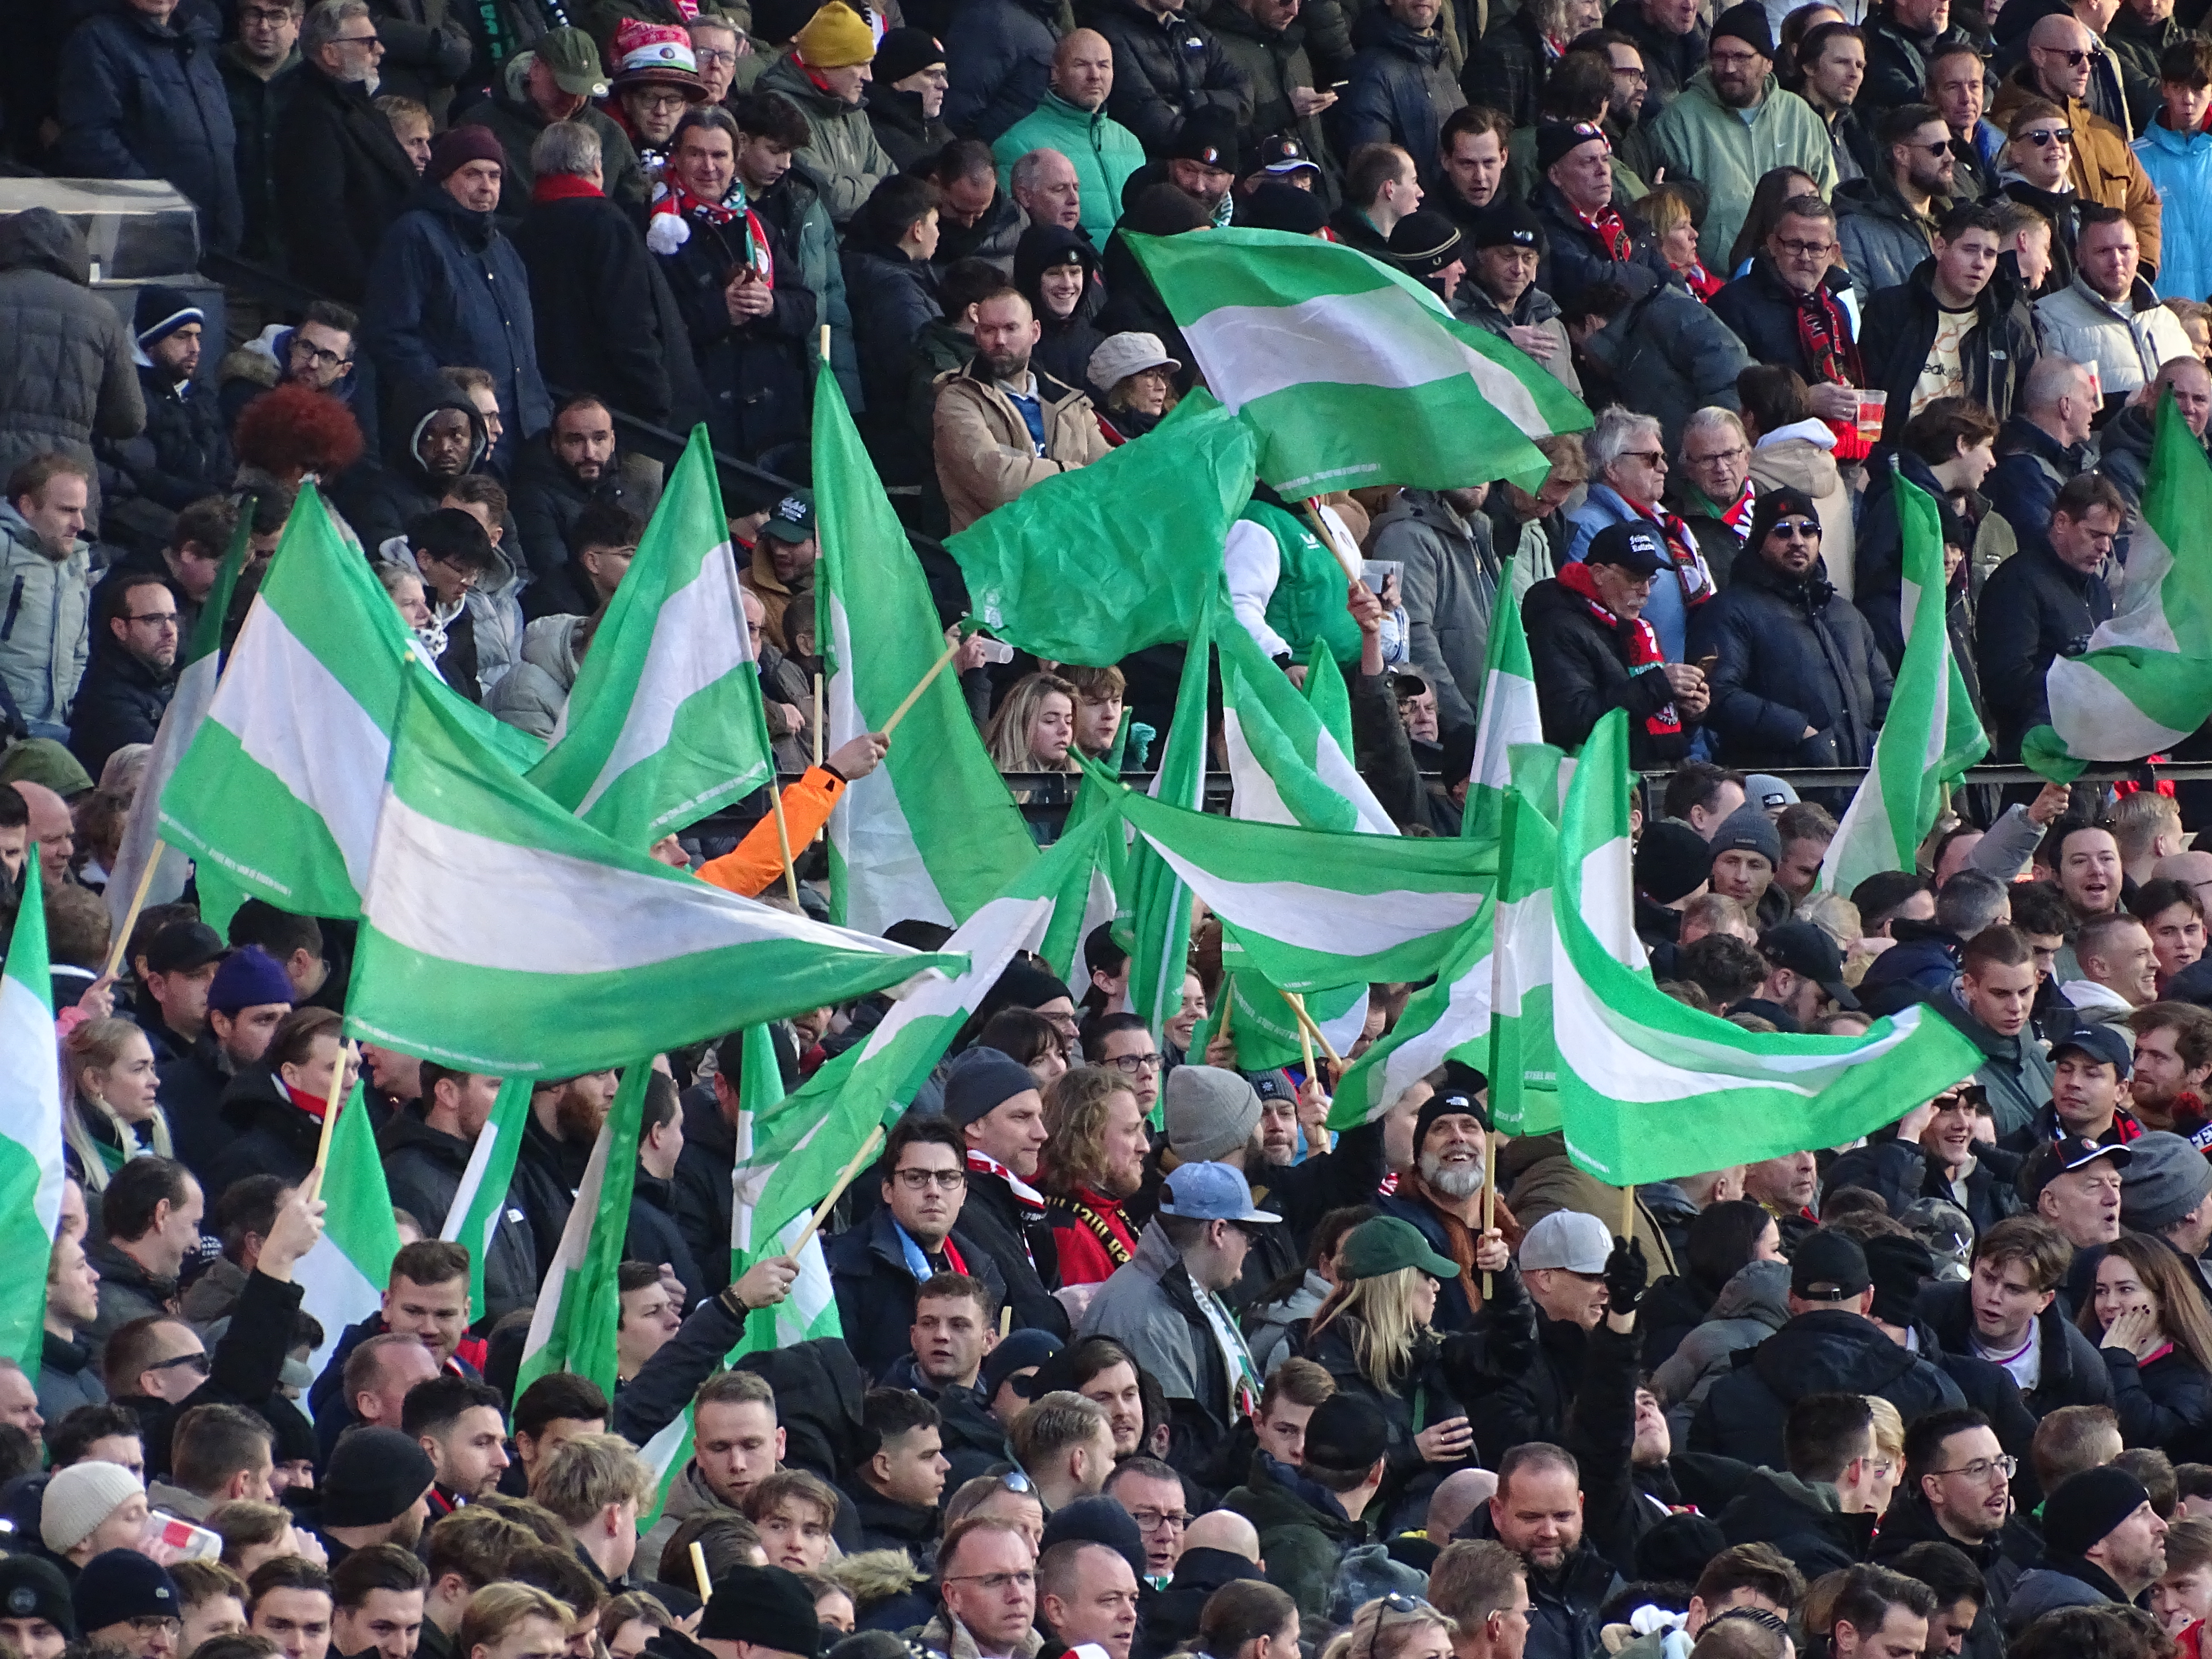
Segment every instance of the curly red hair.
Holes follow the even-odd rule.
[[[241,465],[257,467],[279,477],[294,478],[310,471],[326,480],[351,465],[364,453],[365,440],[354,415],[339,398],[296,384],[284,384],[252,400],[237,418],[233,436],[234,453]]]

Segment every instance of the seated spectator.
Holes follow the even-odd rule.
[[[1075,231],[1087,247],[1093,245],[1083,220],[1084,204],[1080,179],[1073,162],[1057,149],[1042,149],[1024,152],[1010,167],[1002,168],[1004,188],[1032,229],[1040,226]]]
[[[2212,138],[2205,131],[2206,117],[2212,112],[2212,44],[2184,33],[2170,15],[2145,25],[2135,8],[2123,4],[2111,27],[2122,63],[2148,88],[2154,85],[2159,107],[2155,118],[2143,122],[2132,151],[2159,196],[2160,210],[2160,254],[2157,281],[2163,292],[2191,298],[2212,292],[2212,222],[2204,191],[2208,163],[2212,163]],[[2166,44],[2152,63],[2154,30],[2164,33]]]
[[[795,105],[811,128],[810,142],[793,155],[794,162],[816,186],[834,223],[847,226],[878,185],[898,171],[876,139],[861,102],[876,51],[875,37],[865,20],[841,0],[829,0],[793,37],[790,50],[779,55],[755,84],[758,92],[779,94]]]
[[[1868,65],[1867,36],[1858,27],[1838,20],[1820,22],[1802,33],[1794,56],[1798,79],[1792,87],[1820,118],[1828,135],[1838,189],[1880,171],[1881,163],[1872,134],[1854,106],[1864,85]]]
[[[350,404],[358,384],[353,376],[360,320],[352,310],[331,301],[316,301],[307,308],[299,325],[272,325],[252,340],[223,356],[218,368],[220,417],[227,429],[261,392],[278,386],[296,383]]]
[[[129,744],[151,744],[174,689],[174,671],[181,639],[179,606],[167,581],[155,575],[143,574],[104,582],[99,592],[99,635],[71,707],[71,749],[90,774],[98,775],[113,751]]]
[[[2194,358],[2194,352],[2176,317],[2160,304],[2148,279],[2139,275],[2136,228],[2118,210],[2087,205],[2081,211],[2074,280],[2069,287],[2035,302],[2035,325],[2046,351],[2092,366],[2105,398],[2122,399],[2154,378],[2162,364],[2175,357]]]
[[[1014,285],[1030,302],[1040,325],[1040,338],[1031,360],[1065,385],[1085,385],[1091,357],[1105,337],[1094,323],[1105,295],[1098,278],[1099,258],[1082,231],[1049,223],[1033,223],[1017,245],[1014,260]],[[980,266],[962,273],[963,280],[956,285],[949,271],[939,299],[950,307],[958,287],[962,312],[973,312],[969,279],[991,268]],[[961,362],[972,352],[972,319],[965,349],[958,354]],[[917,358],[926,358],[931,347],[917,342]]]
[[[1978,633],[1978,663],[1996,756],[2016,757],[2026,732],[2049,720],[2044,678],[2057,655],[2075,655],[2084,649],[2093,629],[2112,615],[2113,599],[2101,574],[2126,516],[2125,501],[2108,481],[2088,473],[2067,481],[2052,501],[2046,538],[2022,549],[1993,574],[1983,593]]]
[[[1978,489],[1994,465],[1993,447],[2000,426],[1982,404],[1968,397],[1944,396],[1931,401],[1904,425],[1894,453],[1894,471],[1873,469],[1856,550],[1856,570],[1854,599],[1893,672],[1902,664],[1905,645],[1901,612],[1902,551],[1893,478],[1900,476],[1930,495],[1948,514],[1950,499]],[[1914,312],[1934,331],[1945,326],[1935,287],[1943,280],[1939,274],[1925,285],[1919,280],[1893,295],[1911,294]],[[1989,344],[1990,330],[1978,322],[1968,339]],[[2020,317],[2016,308],[2000,319],[2001,338]],[[1899,324],[1899,332],[1886,329],[1875,339],[1895,339],[1908,325]],[[1911,349],[1905,346],[1898,353],[1904,364],[1911,362]],[[1979,233],[1962,230],[1961,240],[1971,243]],[[1986,321],[1992,308],[1984,307],[1977,313]],[[1960,215],[1981,210],[1960,209]]]
[[[65,739],[72,702],[87,671],[91,638],[90,547],[84,537],[92,476],[90,465],[50,453],[21,463],[8,481],[6,502],[0,505],[0,581],[12,595],[16,623],[0,641],[0,687],[33,735]]]
[[[1380,141],[1394,143],[1408,152],[1423,177],[1436,173],[1437,136],[1443,121],[1468,101],[1452,68],[1445,64],[1445,39],[1437,25],[1442,0],[1386,0],[1382,8],[1362,13],[1354,30],[1355,55],[1342,109],[1338,112],[1338,131],[1347,149]]]
[[[2005,140],[2002,130],[1984,118],[1987,106],[1985,58],[1978,46],[1960,30],[1952,29],[1937,34],[1924,54],[1926,68],[1923,97],[1943,115],[1954,156],[1955,200],[1990,200],[1996,192],[1996,159]]]
[[[668,156],[676,127],[689,107],[709,101],[707,87],[697,73],[697,62],[688,30],[680,23],[654,23],[630,16],[616,25],[607,60],[612,66],[607,112],[629,139],[647,184],[656,181]]]
[[[1343,204],[1330,216],[1329,227],[1338,240],[1380,258],[1388,258],[1389,239],[1400,221],[1419,208],[1425,196],[1413,158],[1401,147],[1384,143],[1362,146],[1351,151],[1346,169]]]
[[[1741,421],[1733,406],[1737,402],[1733,372],[1714,402],[1698,406],[1680,424],[1675,469],[1670,473],[1668,501],[1683,517],[1722,586],[1747,537],[1758,494],[1750,479],[1751,444]],[[1738,344],[1736,374],[1749,362]]]
[[[954,135],[941,117],[950,82],[945,50],[927,29],[904,27],[887,32],[879,45],[865,101],[872,129],[879,144],[900,169],[910,169],[942,150]]]
[[[586,568],[582,562],[587,547],[633,549],[659,493],[659,465],[621,447],[611,414],[599,397],[585,392],[562,404],[544,438],[526,446],[514,479],[514,515],[532,583],[523,594],[524,614],[532,618],[556,613],[588,614],[612,592],[622,567]],[[580,526],[595,508],[594,527],[586,536]]]
[[[521,217],[530,202],[535,180],[531,152],[538,137],[553,123],[571,122],[590,126],[599,136],[604,191],[609,197],[634,211],[645,206],[650,192],[635,149],[623,125],[592,102],[610,91],[598,46],[582,28],[552,27],[502,65],[492,97],[469,106],[460,118],[492,133],[498,155],[490,157],[501,168],[497,209],[510,222]],[[439,171],[434,156],[425,179]]]
[[[1692,198],[1681,187],[1662,185],[1636,204],[1637,210],[1650,222],[1673,271],[1699,302],[1708,301],[1725,281],[1707,270],[1698,257],[1699,234]]]
[[[935,186],[939,213],[938,247],[929,258],[935,273],[941,276],[952,264],[969,257],[984,259],[1011,280],[1016,245],[1028,224],[1027,216],[1000,185],[989,148],[978,140],[957,140],[938,151],[923,174]]]
[[[1096,411],[1102,432],[1115,447],[1150,433],[1171,409],[1175,374],[1183,365],[1166,353],[1157,337],[1138,333],[1118,333],[1101,341],[1091,353],[1081,378],[1083,383],[1104,388],[1103,404]]]
[[[1646,620],[1667,659],[1683,659],[1691,612],[1710,601],[1715,589],[1712,575],[1686,526],[1659,505],[1665,493],[1667,467],[1663,429],[1657,420],[1616,406],[1605,410],[1584,442],[1593,478],[1589,496],[1574,518],[1576,531],[1569,557],[1583,558],[1592,538],[1610,528],[1624,526],[1650,529],[1656,550],[1668,561],[1665,580],[1653,586]]]
[[[1649,224],[1625,206],[1612,167],[1612,145],[1600,125],[1585,121],[1549,124],[1538,130],[1534,159],[1540,179],[1528,201],[1542,224],[1547,246],[1536,281],[1548,293],[1572,295],[1605,282],[1621,287],[1632,299],[1642,297],[1657,285],[1679,282]],[[1622,0],[1625,5],[1638,5],[1641,0]]]
[[[1453,305],[1465,277],[1467,267],[1463,255],[1464,240],[1458,228],[1440,214],[1418,211],[1400,221],[1393,231],[1388,246],[1391,262],[1449,306]]]
[[[1883,112],[1878,128],[1880,166],[1867,177],[1838,187],[1835,192],[1839,247],[1862,307],[1873,294],[1905,283],[1935,250],[1935,238],[1954,204],[1955,162],[1948,130],[1939,112],[1927,103],[1911,102]]]
[[[938,475],[956,531],[1019,495],[1034,482],[1100,459],[1107,449],[1087,395],[1032,368],[1030,356],[1042,332],[1028,302],[1017,289],[1006,288],[979,302],[975,326],[976,355],[963,368],[939,377],[933,421],[933,447]]]
[[[393,135],[414,164],[418,174],[427,168],[434,137],[433,119],[428,109],[421,101],[398,94],[380,94],[372,100],[374,106],[385,116]]]
[[[1581,744],[1602,714],[1615,707],[1629,709],[1631,754],[1674,759],[1687,751],[1684,726],[1701,720],[1711,700],[1705,677],[1696,667],[1666,657],[1656,630],[1641,616],[1656,584],[1669,569],[1670,560],[1656,530],[1618,523],[1601,531],[1585,547],[1581,560],[1531,589],[1524,605],[1524,620],[1538,672],[1547,740],[1565,746]]]
[[[1836,246],[1835,210],[1817,198],[1808,196],[1789,200],[1748,275],[1731,281],[1711,301],[1712,309],[1741,338],[1756,362],[1791,368],[1808,386],[1810,411],[1838,432],[1839,453],[1847,459],[1864,452],[1853,428],[1858,407],[1857,388],[1866,381],[1855,326],[1838,296],[1849,284],[1847,276],[1829,264]]]
[[[1025,110],[994,134],[977,130],[975,136],[989,140],[1004,185],[1018,197],[1020,182],[1011,175],[1017,161],[1042,151],[1058,155],[1075,173],[1080,204],[1080,226],[1094,248],[1103,249],[1118,219],[1126,184],[1145,164],[1145,151],[1135,134],[1105,112],[1115,79],[1114,52],[1104,35],[1080,27],[1049,47],[1049,82]]]
[[[128,536],[156,543],[167,534],[170,516],[193,501],[228,486],[235,469],[214,389],[197,384],[204,315],[183,293],[157,283],[138,289],[136,314],[141,388],[147,411],[146,429],[136,438],[101,448],[109,468],[110,537]]]
[[[1567,332],[1554,299],[1534,284],[1543,246],[1543,229],[1532,211],[1516,202],[1497,204],[1480,217],[1467,240],[1471,277],[1461,286],[1462,297],[1455,308],[1460,315],[1509,340],[1535,358],[1574,393],[1581,394]]]
[[[2076,192],[2069,175],[2074,140],[2058,106],[2038,98],[2020,103],[2010,114],[2010,138],[1998,152],[1998,207],[2006,222],[2005,249],[2015,252],[2024,295],[2033,301],[2062,290],[2071,283],[2081,210],[2090,204]]]

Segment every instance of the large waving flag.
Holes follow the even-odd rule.
[[[2056,781],[2071,782],[2088,763],[2132,761],[2172,749],[2212,717],[2212,550],[2204,533],[2212,519],[2212,464],[2181,416],[2169,392],[2161,397],[2142,507],[2142,522],[2130,537],[2120,611],[2094,630],[2085,655],[2057,658],[2047,671],[2045,686],[2051,724],[2027,732],[2021,745],[2025,763]]]
[[[541,1283],[514,1387],[518,1395],[542,1375],[563,1370],[587,1378],[611,1396],[617,1386],[617,1331],[620,1316],[618,1267],[623,1258],[637,1161],[637,1146],[644,1100],[652,1065],[641,1059],[628,1066],[593,1147],[557,1250]]]
[[[1223,566],[1219,550],[1252,491],[1255,445],[1252,432],[1208,397],[1194,392],[1152,434],[1160,442],[1124,445],[1092,465],[1045,479],[945,543],[965,575],[976,617],[995,633],[1045,660],[1103,666],[1152,645],[1190,639]]]
[[[511,1077],[503,1081],[490,1115],[479,1133],[438,1237],[466,1245],[471,1255],[471,1300],[473,1319],[482,1319],[489,1311],[484,1286],[485,1261],[507,1200],[521,1141],[529,1120],[532,1083],[528,1077]]]
[[[1568,764],[1558,749],[1534,744],[1515,750],[1516,781],[1504,793],[1489,1053],[1481,1064],[1491,1083],[1490,1106],[1496,1127],[1515,1136],[1549,1133],[1560,1124],[1552,986],[1555,934],[1553,911],[1559,842],[1552,814],[1559,811],[1560,773]]]
[[[1091,842],[1087,867],[1070,867],[1066,880],[1075,884],[1056,897],[1053,921],[1038,951],[1051,971],[1080,994],[1091,982],[1086,942],[1096,927],[1114,923],[1119,910],[1118,896],[1126,883],[1128,831],[1119,813],[1119,787],[1103,779],[1118,774],[1130,720],[1126,713],[1115,744],[1100,763],[1102,771],[1085,775],[1063,825],[1061,840],[1068,840],[1102,818],[1112,820]]]
[[[1561,1107],[1568,1153],[1583,1170],[1616,1187],[1662,1180],[1856,1140],[1972,1073],[1982,1059],[1979,1048],[1931,1009],[1919,1006],[1879,1022],[1862,1038],[1758,1034],[1674,1000],[1655,985],[1634,933],[1626,715],[1617,708],[1601,719],[1580,755],[1559,824],[1553,992]]]
[[[1511,782],[1514,746],[1542,744],[1542,718],[1534,680],[1534,671],[1519,607],[1510,598],[1516,555],[1509,555],[1500,573],[1488,636],[1469,786],[1462,813],[1462,834],[1466,837],[1493,846],[1500,840],[1504,793]]]
[[[1940,510],[1935,499],[1899,475],[1892,479],[1901,526],[1904,576],[1900,603],[1906,646],[1887,715],[1875,742],[1872,765],[1861,780],[1824,858],[1818,884],[1848,896],[1866,878],[1881,872],[1913,870],[1920,845],[1934,826],[1948,787],[1988,752],[1989,744],[1953,654],[1946,614],[1946,588]]]
[[[904,919],[958,924],[1024,872],[1037,855],[1027,827],[983,746],[956,678],[949,670],[933,679],[899,725],[883,764],[848,788],[830,820],[832,913],[837,921],[876,934]],[[825,364],[817,375],[813,425],[813,466],[821,552],[816,582],[828,609],[823,621],[830,748],[883,726],[929,672],[945,647],[925,579],[858,435],[834,375]]]
[[[400,713],[364,899],[348,1028],[378,1042],[462,1069],[504,1076],[565,1076],[603,1066],[609,1054],[653,1054],[756,1023],[892,988],[957,961],[909,952],[883,939],[824,926],[726,892],[623,846],[562,810],[472,734],[455,711],[455,696],[418,667]]]
[[[1157,1041],[1164,1042],[1165,1022],[1178,1010],[1188,960],[1191,918],[1190,890],[1182,878],[1141,840],[1129,848],[1117,922],[1127,915],[1131,965],[1129,992],[1132,1011],[1146,1022]],[[1195,812],[1204,803],[1212,647],[1220,592],[1218,582],[1212,592],[1215,598],[1200,610],[1198,629],[1188,644],[1172,720],[1151,787],[1153,798]],[[1121,787],[1085,763],[1096,781]]]
[[[326,1203],[324,1235],[295,1267],[295,1279],[302,1286],[302,1307],[322,1324],[325,1342],[310,1358],[310,1365],[319,1372],[349,1326],[378,1312],[400,1240],[361,1085],[357,1082],[334,1125],[319,1194]]]
[[[46,1261],[58,1230],[64,1176],[60,1075],[39,852],[33,844],[25,860],[20,904],[0,979],[0,1250],[18,1265],[0,1292],[0,1355],[15,1361],[33,1379],[38,1376],[43,1342]]]
[[[161,795],[161,835],[248,891],[293,913],[349,919],[359,913],[408,661],[420,655],[403,621],[365,561],[342,541],[313,483],[305,484],[195,736]],[[490,752],[527,765],[543,750],[534,739],[456,697],[457,720]]]
[[[1231,815],[1237,818],[1338,831],[1396,836],[1398,830],[1356,769],[1347,729],[1340,736],[1240,625],[1216,632],[1222,677],[1224,735],[1233,790]]]
[[[723,504],[706,428],[696,428],[592,640],[547,753],[528,775],[547,794],[617,842],[640,849],[758,787],[774,775],[756,659],[751,651]]]
[[[1488,1041],[1492,1023],[1495,907],[1486,900],[1474,918],[1461,927],[1458,939],[1435,979],[1409,999],[1395,1025],[1346,1069],[1335,1091],[1328,1127],[1339,1130],[1354,1127],[1384,1114],[1408,1087],[1450,1058],[1485,1069],[1489,1066]]]
[[[196,737],[212,702],[221,670],[222,629],[251,541],[254,502],[249,495],[240,502],[236,529],[179,662],[175,688],[162,715],[105,891],[112,929],[123,929],[149,860],[156,857],[161,797],[168,781]],[[185,854],[163,842],[158,849],[159,863],[147,884],[143,904],[165,904],[180,897],[191,871]]]
[[[1591,413],[1529,356],[1485,330],[1458,321],[1428,288],[1348,246],[1273,231],[1229,229],[1164,238],[1127,238],[1186,338],[1211,392],[1259,434],[1258,473],[1284,496],[1300,499],[1336,489],[1398,483],[1425,488],[1460,489],[1474,478],[1507,478],[1534,492],[1549,469],[1533,438],[1590,428]]]

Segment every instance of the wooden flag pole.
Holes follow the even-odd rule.
[[[325,1108],[314,1163],[306,1187],[306,1195],[311,1202],[319,1194],[327,1163],[349,1060],[356,1052],[353,1045],[341,1041],[325,1101]]]
[[[1481,1193],[1481,1226],[1484,1236],[1494,1230],[1497,1194],[1494,1178],[1497,1146],[1495,1134],[1485,1131],[1485,1158]],[[1481,1291],[1486,1304],[1492,1294],[1492,1275],[1486,1270],[1482,1276]]]
[[[1301,502],[1301,506],[1318,539],[1345,571],[1350,583],[1358,583],[1363,580],[1363,570],[1358,560],[1349,560],[1320,515],[1316,501],[1310,497]]]
[[[711,1599],[711,1587],[702,1545],[696,1540],[690,1546],[690,1556],[702,1602]]]
[[[1632,1185],[1620,1189],[1621,1200],[1621,1238],[1632,1241],[1635,1232],[1636,1212],[1635,1188]]]
[[[795,872],[780,784],[772,769],[769,783],[771,798],[771,807],[787,892],[794,908],[803,912]]]
[[[1310,1016],[1300,994],[1285,992],[1284,996],[1290,1004],[1304,1031],[1310,1033],[1340,1075],[1345,1068],[1345,1062]]]
[[[1312,1030],[1302,1016],[1297,1019],[1299,1035],[1303,1063],[1308,1080],[1318,1082],[1315,1066],[1315,1048]],[[1294,1016],[1298,1013],[1296,1005],[1292,1004]],[[1285,993],[1285,1001],[1290,1000]]]
[[[952,660],[965,641],[956,639],[944,652],[888,718],[881,729],[881,734],[887,738],[933,681]]]
[[[822,361],[827,363],[831,358],[831,326],[825,324],[819,328],[819,349]]]
[[[837,1200],[842,1197],[869,1159],[874,1156],[884,1139],[884,1129],[879,1126],[874,1129],[841,1174],[830,1192],[814,1211],[806,1228],[787,1253],[796,1258],[816,1234]]]
[[[103,976],[111,980],[116,977],[124,962],[131,933],[138,920],[165,850],[165,843],[157,837],[152,842],[144,868],[142,872],[124,919],[112,937]]]

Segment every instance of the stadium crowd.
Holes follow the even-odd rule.
[[[2202,787],[1964,791],[1909,870],[1821,889],[1843,795],[1772,774],[1869,764],[1906,644],[1900,477],[1940,503],[1949,638],[1998,760],[2049,719],[2045,674],[2125,601],[2129,550],[2197,526],[2146,518],[2160,402],[2202,445],[2212,402],[2212,51],[2202,0],[1859,1],[1327,0],[66,0],[9,12],[0,138],[17,171],[165,183],[189,202],[228,291],[145,283],[118,310],[76,221],[36,206],[0,222],[0,899],[38,860],[52,963],[69,1173],[37,1365],[0,1359],[0,1652],[21,1659],[2196,1659],[2212,1606],[2212,868]],[[1570,750],[1620,707],[1650,783],[1637,825],[1635,927],[1670,994],[1758,1030],[1846,1035],[1924,1003],[1975,1042],[1979,1069],[1863,1142],[1644,1185],[1628,1212],[1549,1135],[1496,1134],[1480,1073],[1452,1062],[1332,1134],[1324,1075],[1240,1066],[1235,1036],[1198,1026],[1223,990],[1220,924],[1199,920],[1177,1014],[1157,1032],[1128,1010],[1129,959],[1103,928],[1086,940],[1087,984],[1013,964],[833,1214],[823,1247],[843,1335],[738,1351],[793,1292],[796,1261],[730,1262],[743,1036],[665,1056],[644,1095],[612,1392],[562,1371],[518,1387],[524,1338],[617,1089],[612,1071],[542,1081],[482,1257],[441,1238],[500,1082],[369,1045],[358,1055],[402,1245],[373,1317],[326,1331],[301,1306],[325,1212],[310,1182],[343,1042],[353,928],[248,900],[218,933],[189,901],[138,912],[112,980],[105,884],[185,650],[240,532],[251,553],[227,635],[310,477],[448,683],[523,732],[550,737],[663,487],[643,427],[710,433],[779,761],[810,811],[882,762],[880,735],[819,753],[811,410],[824,353],[950,625],[969,607],[938,544],[1049,477],[1148,440],[1201,376],[1131,241],[1228,227],[1348,244],[1530,356],[1598,412],[1589,431],[1541,438],[1548,477],[1331,495],[1310,519],[1261,484],[1222,553],[1234,617],[1295,680],[1325,651],[1349,682],[1358,769],[1407,834],[1459,834],[1491,633],[1519,608],[1550,741]],[[975,639],[954,659],[994,762],[1017,781],[1111,755],[1135,771],[1176,714],[1181,646],[1096,665],[990,660]],[[889,1006],[876,996],[766,1028],[787,1086],[865,1038]],[[690,835],[655,850],[769,903],[781,860]],[[1357,1054],[1391,1029],[1415,987],[1374,985]]]

